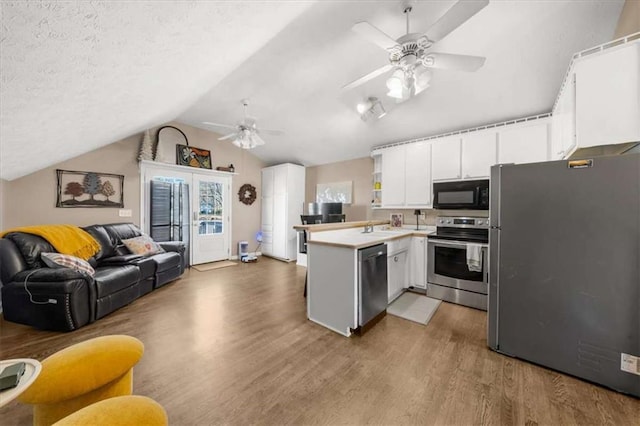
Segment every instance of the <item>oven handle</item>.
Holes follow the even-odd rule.
[[[483,249],[488,248],[488,244],[478,243],[474,243],[462,241],[444,240],[428,238],[428,243],[431,243],[436,244],[441,246],[445,246],[457,248],[462,248],[463,245],[465,249],[467,244],[477,244],[481,245]]]

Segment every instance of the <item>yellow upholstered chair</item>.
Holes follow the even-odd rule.
[[[168,425],[168,420],[167,415],[163,407],[152,399],[142,396],[135,396],[123,396],[110,398],[90,405],[62,419],[54,424],[54,426],[112,426],[116,425],[121,426],[127,425],[136,426],[164,426]]]
[[[99,401],[118,396],[131,395],[132,391],[133,367],[142,357],[144,350],[142,342],[133,337],[122,335],[114,335],[95,338],[68,347],[52,355],[43,361],[41,373],[30,387],[18,397],[20,402],[33,405],[33,425],[50,425],[74,412]]]

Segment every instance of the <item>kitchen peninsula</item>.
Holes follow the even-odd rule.
[[[349,336],[364,325],[370,326],[384,315],[387,304],[401,294],[407,287],[424,288],[426,283],[426,259],[424,248],[426,236],[433,231],[434,227],[423,227],[419,230],[407,228],[390,228],[387,221],[370,221],[296,226],[295,230],[307,232],[307,315],[310,320],[345,336]],[[372,263],[363,268],[363,253],[372,253],[372,256],[385,257],[377,260],[378,269],[374,268]],[[367,307],[374,296],[377,300],[372,304],[379,308],[380,314],[371,319],[366,316]],[[419,255],[410,256],[410,249],[420,243],[423,250],[415,250]],[[376,281],[375,287],[367,285],[367,279]],[[382,289],[384,295],[379,294]]]

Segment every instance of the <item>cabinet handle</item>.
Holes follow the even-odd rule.
[[[394,262],[398,262],[398,257],[396,256],[394,256]]]

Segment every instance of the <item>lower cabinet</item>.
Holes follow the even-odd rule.
[[[388,293],[388,301],[389,303],[402,294],[403,290],[409,286],[409,254],[411,239],[409,237],[391,241],[387,243],[387,254],[388,252],[387,263]]]
[[[427,237],[412,237],[411,240],[410,255],[410,259],[409,263],[410,267],[409,285],[421,289],[426,289],[427,277],[427,259],[426,255]]]

